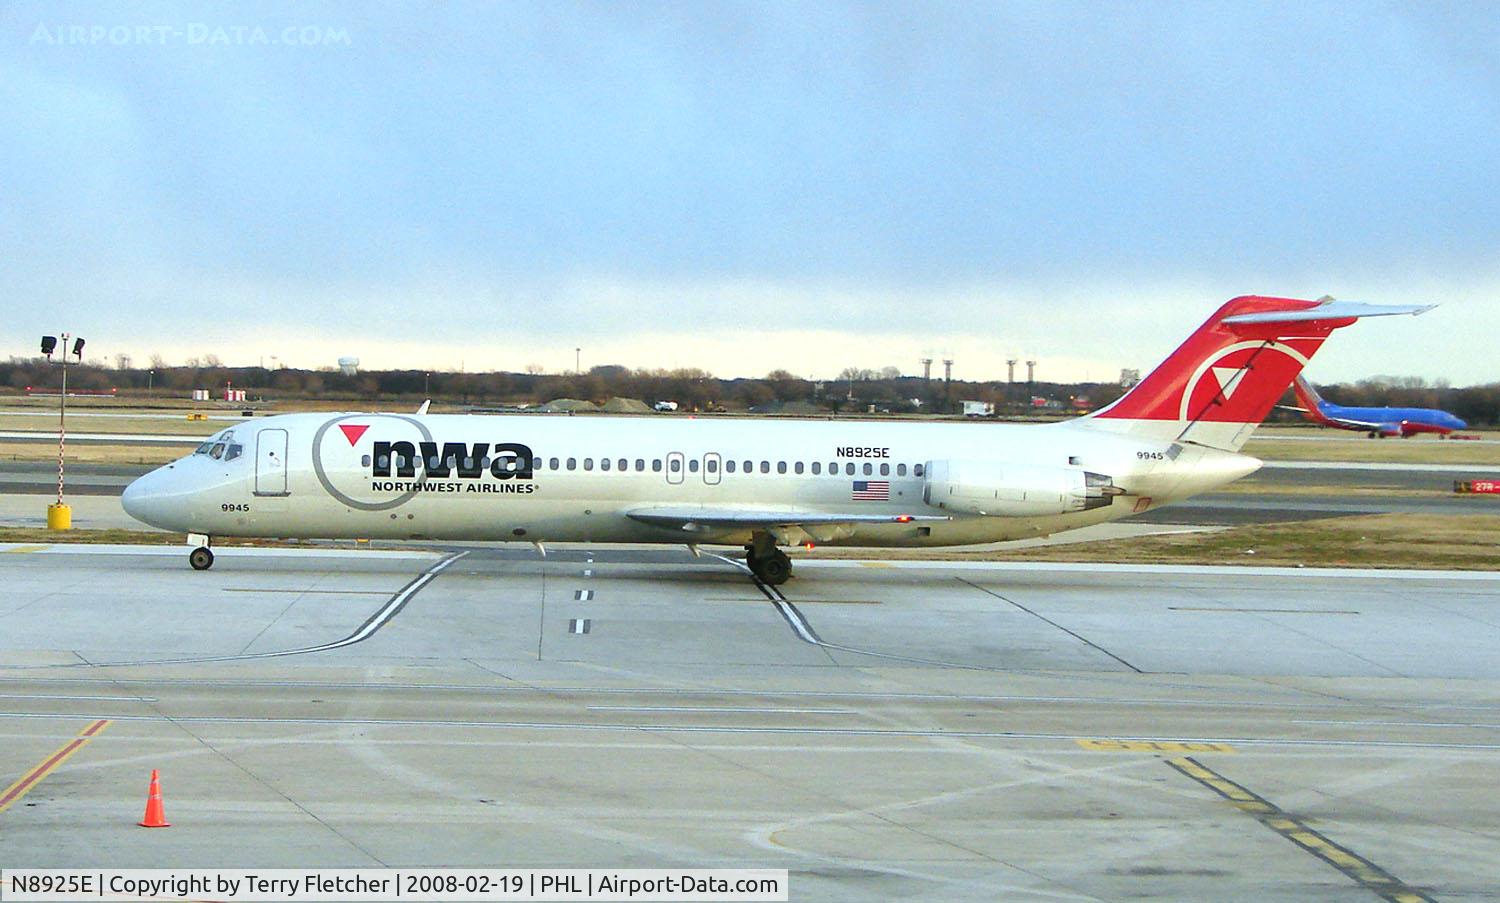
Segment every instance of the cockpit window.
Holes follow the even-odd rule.
[[[208,455],[214,444],[213,440],[209,440],[197,447],[194,452],[195,455]]]
[[[223,455],[225,448],[225,443],[220,442],[213,445],[209,453],[210,457],[216,460],[220,459]]]
[[[243,452],[243,446],[236,443],[228,445],[225,451],[223,460],[227,462],[238,458]]]

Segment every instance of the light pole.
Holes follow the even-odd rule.
[[[76,362],[69,360],[70,354],[77,359],[76,363],[81,363],[81,352],[86,340],[64,333],[60,335],[61,353],[58,361],[53,361],[52,355],[58,348],[59,338],[52,336],[43,336],[41,340],[41,350],[50,363],[61,365],[62,371],[59,418],[58,483],[57,503],[48,507],[47,525],[50,530],[71,530],[71,508],[64,503],[65,421],[68,367]],[[71,350],[68,343],[71,338],[73,342]]]
[[[581,374],[581,347],[575,347],[575,374]]]

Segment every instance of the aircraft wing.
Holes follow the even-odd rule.
[[[1358,420],[1339,416],[1341,417],[1329,417],[1330,420],[1339,425],[1351,428],[1367,430],[1376,430],[1385,429],[1392,426],[1399,425],[1389,421],[1378,422]]]
[[[649,507],[626,512],[628,517],[646,524],[692,533],[739,529],[757,529],[834,528],[865,524],[891,524],[950,520],[946,515],[898,515],[871,513],[834,512],[716,507]]]

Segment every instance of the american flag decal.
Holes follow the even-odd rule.
[[[887,501],[890,497],[890,485],[888,481],[853,481],[852,486],[851,499],[858,501],[864,500],[881,501]]]

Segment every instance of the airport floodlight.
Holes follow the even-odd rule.
[[[53,353],[57,344],[57,338],[54,336],[43,336],[41,339],[41,351],[43,355],[50,357]]]
[[[85,344],[85,340],[81,338],[76,338],[73,346],[72,353],[77,357],[81,357],[81,352]]]

